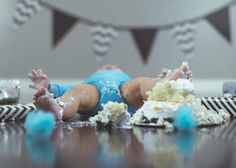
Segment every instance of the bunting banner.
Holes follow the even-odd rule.
[[[42,10],[43,2],[44,1],[38,0],[19,0],[17,3],[16,9],[15,13],[13,17],[13,28],[17,28],[19,27],[29,20],[32,16],[36,14],[40,11]]]
[[[147,63],[149,54],[150,50],[151,51],[155,37],[156,33],[157,33],[158,29],[132,29],[131,32],[133,36],[135,42],[141,55],[142,59],[144,63]]]
[[[171,31],[171,34],[177,43],[178,46],[183,53],[185,53],[185,55],[187,59],[191,59],[193,57],[193,53],[195,46],[195,38],[196,26],[196,22],[186,21],[184,22],[177,23],[172,27]]]
[[[53,10],[53,27],[52,33],[53,31],[53,38],[52,36],[53,42],[53,47],[57,46],[57,45],[65,36],[79,20],[78,18],[72,16],[58,10]]]
[[[206,18],[211,25],[225,38],[228,42],[231,42],[231,37],[230,26],[229,9],[230,8],[226,8],[222,9],[206,17]]]
[[[102,61],[109,50],[114,41],[118,34],[118,33],[115,28],[109,25],[101,24],[97,24],[93,26],[91,26],[90,32],[93,38],[93,48],[94,52],[97,57],[95,58],[99,61]]]
[[[82,23],[88,25],[90,28],[90,32],[92,39],[92,47],[97,60],[103,60],[108,53],[120,31],[126,31],[130,32],[132,36],[143,63],[147,63],[151,53],[154,43],[158,37],[157,33],[167,30],[176,42],[177,46],[186,58],[191,59],[194,55],[196,33],[197,31],[197,24],[201,19],[206,19],[212,27],[230,43],[232,42],[230,23],[229,8],[236,2],[232,0],[226,0],[221,3],[215,3],[210,5],[212,6],[209,11],[203,10],[203,14],[195,14],[197,10],[192,12],[194,15],[187,19],[180,13],[176,14],[178,19],[167,22],[160,19],[161,14],[157,16],[162,23],[158,24],[144,25],[139,24],[139,19],[136,19],[137,23],[130,25],[126,18],[121,22],[122,17],[114,20],[105,20],[111,18],[106,15],[101,14],[104,20],[96,18],[98,14],[89,12],[89,10],[84,10],[92,6],[85,0],[83,8],[78,1],[73,1],[66,3],[64,1],[60,1],[60,3],[48,1],[40,0],[19,0],[13,20],[15,27],[19,27],[29,20],[34,15],[38,13],[43,7],[52,10],[52,46],[56,47],[72,29],[76,23]],[[70,11],[71,5],[73,6],[78,5],[78,9]],[[97,8],[105,8],[100,3],[96,2]],[[105,2],[111,5],[111,2],[107,0],[101,0]],[[186,6],[191,2],[184,0]],[[117,12],[113,5],[110,7],[114,9],[114,13]],[[89,13],[89,17],[85,17],[85,13]],[[198,6],[201,10],[201,2],[200,1]],[[158,3],[158,1],[152,1],[152,3]],[[138,15],[136,13],[132,16]],[[69,6],[68,3],[72,3]],[[134,10],[133,12],[139,12]],[[144,21],[148,21],[146,18]],[[120,20],[120,23],[116,22]]]

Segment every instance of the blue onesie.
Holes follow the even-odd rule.
[[[101,104],[105,104],[109,101],[117,102],[119,103],[124,101],[120,93],[120,89],[123,84],[127,81],[131,80],[132,79],[128,75],[121,71],[117,70],[100,70],[90,76],[84,81],[83,80],[82,84],[89,84],[93,85],[97,87],[100,93],[100,96],[99,101],[95,109],[93,110],[91,115],[95,115],[98,111],[102,109],[102,108]],[[54,94],[54,97],[58,97],[62,96],[65,92],[77,86],[73,85],[61,86],[57,84],[51,84],[49,90],[50,92]],[[130,107],[129,106],[128,110],[132,115],[135,111],[134,108]]]

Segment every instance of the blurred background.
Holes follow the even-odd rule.
[[[0,78],[25,78],[30,70],[40,68],[44,70],[50,78],[84,78],[104,64],[114,64],[120,67],[133,77],[138,76],[147,76],[156,77],[160,72],[162,67],[173,69],[181,65],[181,62],[187,60],[193,72],[194,78],[201,79],[235,79],[236,75],[235,65],[236,63],[236,7],[233,0],[185,0],[173,1],[149,0],[144,2],[141,0],[119,1],[111,2],[107,0],[94,1],[90,0],[53,0],[40,3],[41,10],[37,11],[25,19],[19,18],[19,11],[24,12],[24,5],[19,7],[19,0],[0,0]],[[106,26],[112,30],[111,36],[106,42],[106,35],[102,35],[102,32]],[[100,41],[101,45],[107,45],[102,54],[98,52],[99,47],[95,40]],[[17,22],[18,29],[12,29],[14,16],[23,23]],[[100,37],[96,37],[96,33],[101,34]]]

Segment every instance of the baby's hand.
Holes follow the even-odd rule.
[[[32,83],[28,86],[31,88],[36,89],[34,90],[38,90],[42,88],[43,88],[47,89],[49,85],[49,81],[47,75],[43,73],[44,72],[40,69],[38,70],[32,70],[28,75],[28,76]]]

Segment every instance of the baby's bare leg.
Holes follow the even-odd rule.
[[[130,81],[128,81],[122,85],[121,90],[121,94],[123,98],[124,98],[126,103],[136,108],[142,107],[144,99],[145,100],[147,100],[147,96],[146,92],[151,90],[155,85],[157,81],[155,79],[146,77],[138,77],[140,78],[136,78]]]
[[[63,111],[63,119],[69,119],[73,117],[77,112],[89,112],[93,109],[94,109],[97,104],[99,100],[99,92],[97,88],[95,86],[87,84],[80,84],[82,85],[78,85],[78,87],[70,90],[61,97],[58,99],[64,104]]]
[[[37,92],[34,97],[36,107],[39,109],[45,110],[46,111],[50,111],[54,112],[55,116],[59,121],[62,117],[65,120],[72,118],[76,113],[81,111],[86,112],[88,112],[94,108],[97,104],[99,100],[99,92],[95,86],[87,84],[82,84],[75,87],[77,88],[72,89],[67,92],[61,97],[57,98],[59,100],[58,101],[51,97],[50,96],[45,90]],[[63,115],[64,116],[60,116],[61,110]]]

